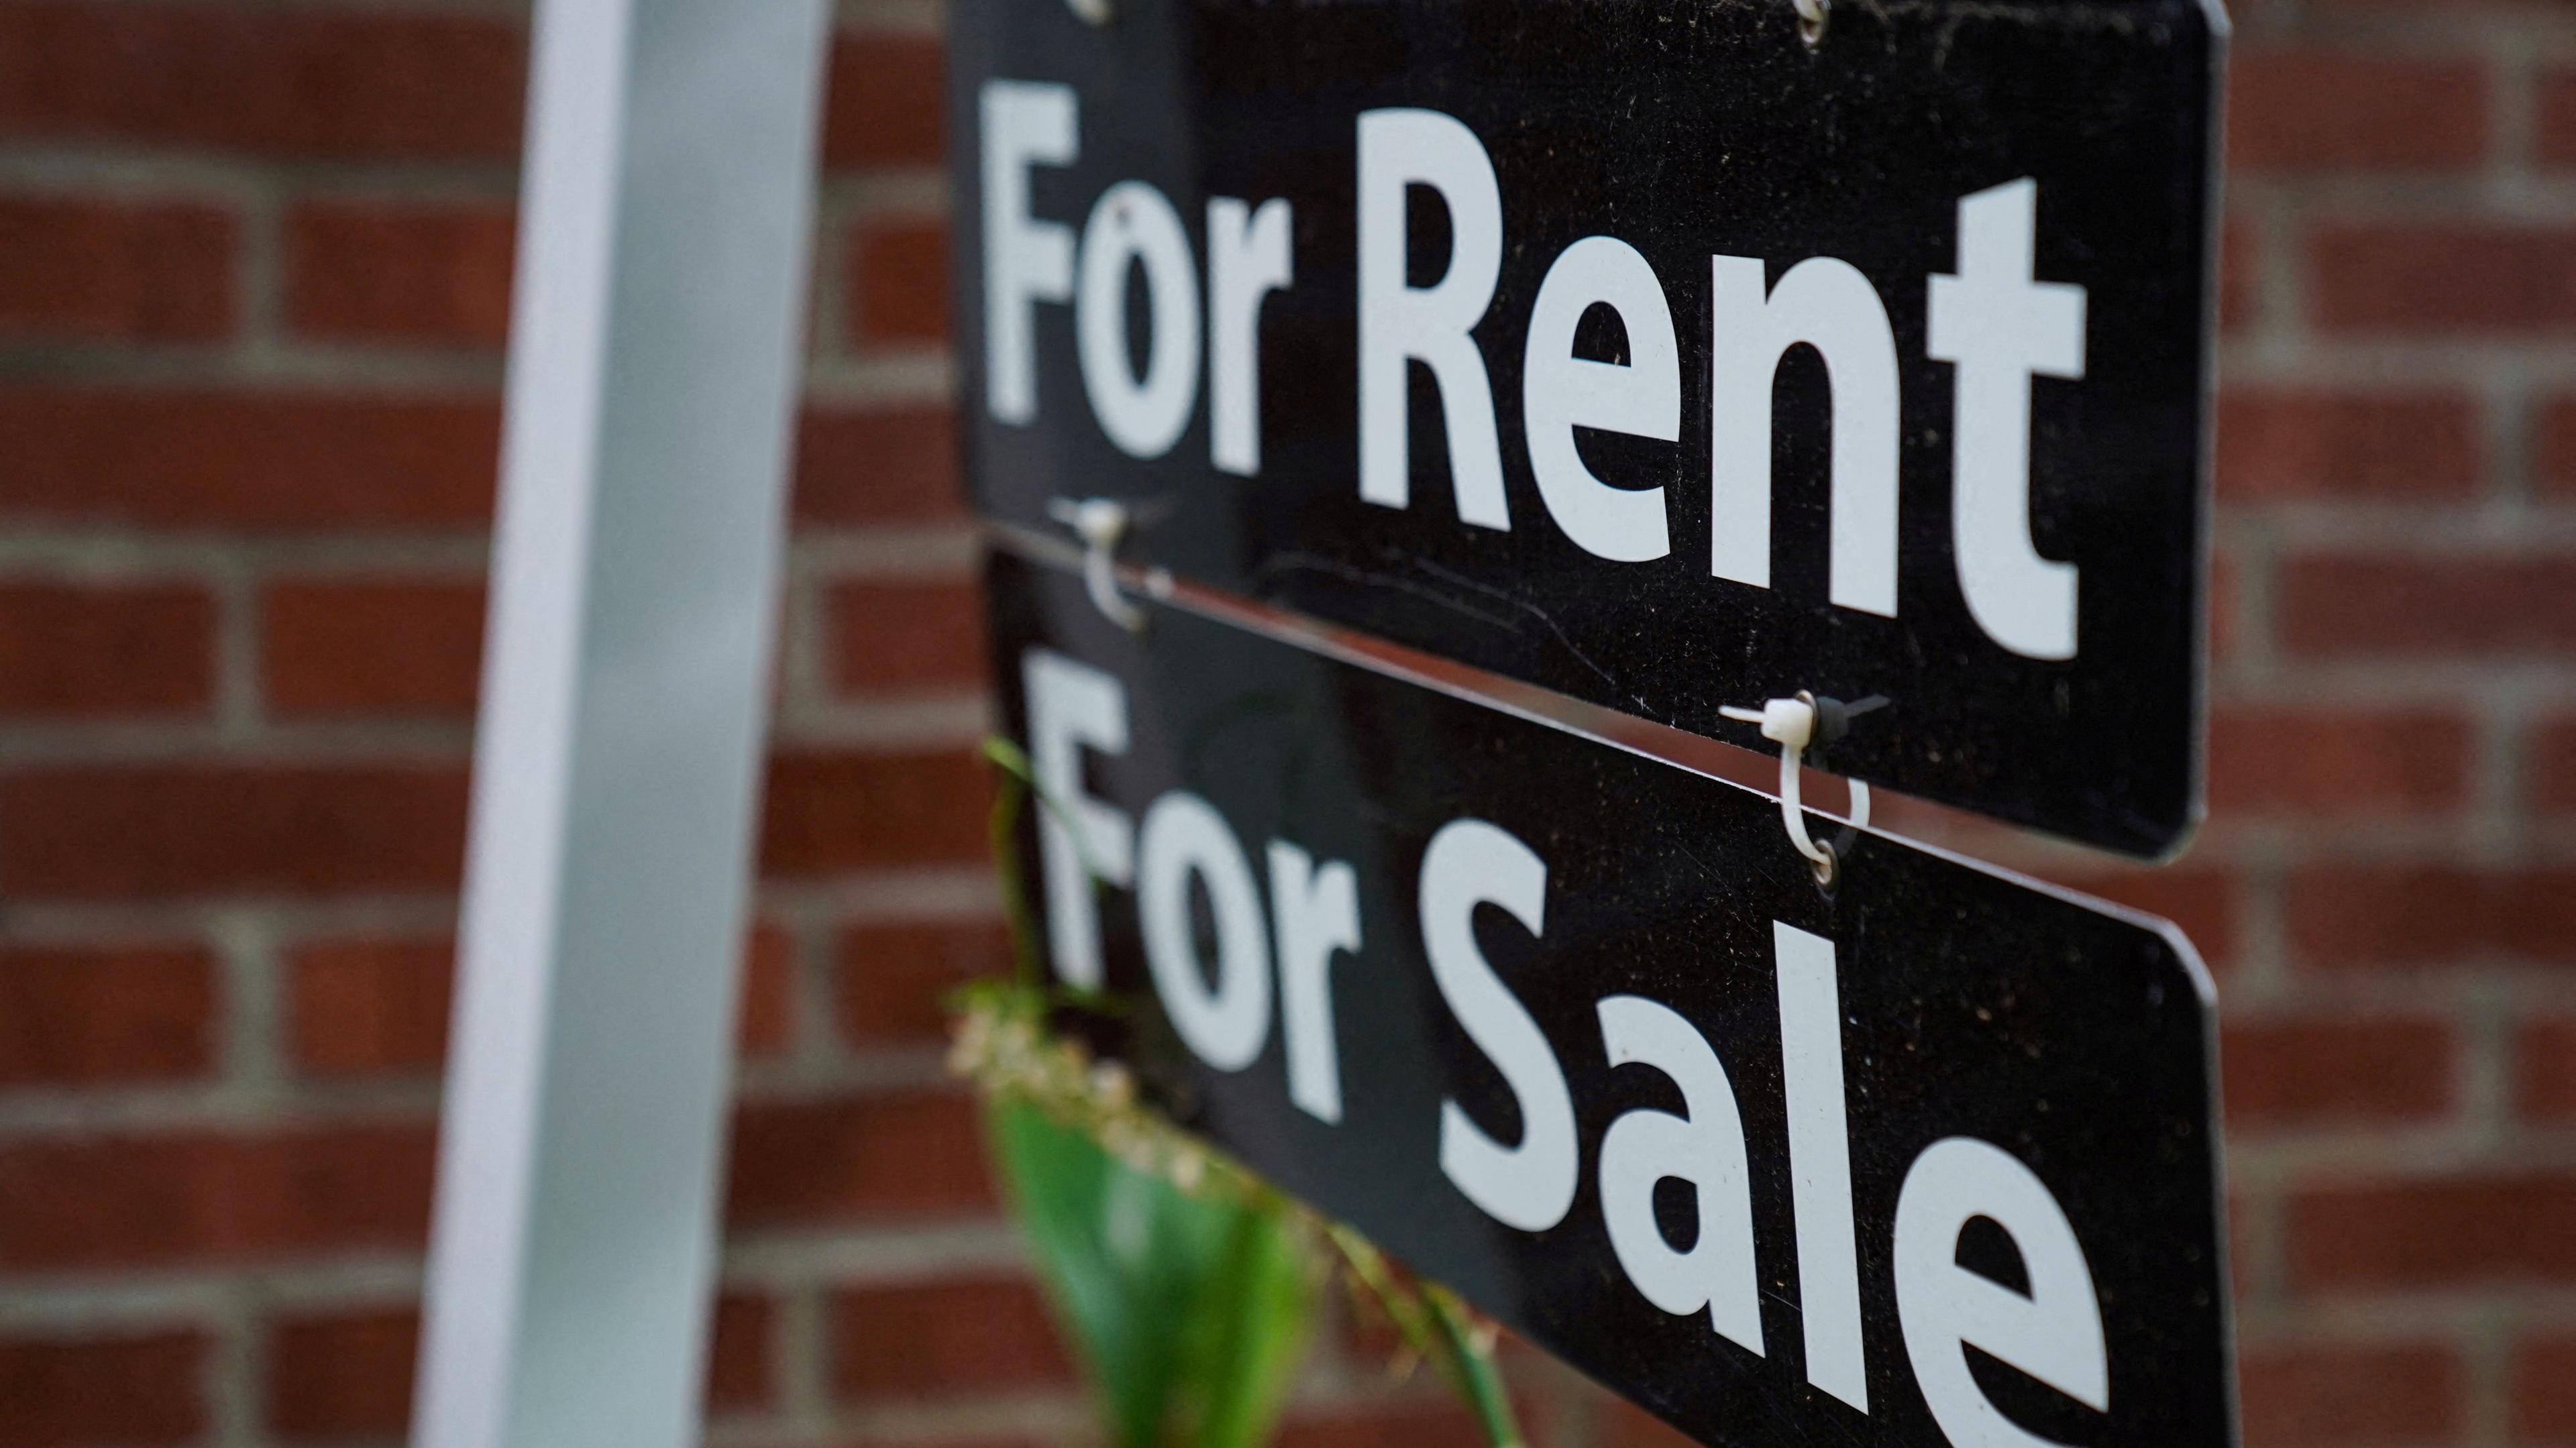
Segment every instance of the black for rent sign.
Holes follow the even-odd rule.
[[[1890,699],[1833,754],[1840,770],[2134,854],[2175,849],[2197,815],[2214,113],[2222,24],[2196,0],[1842,4],[1811,48],[1788,0],[1359,0],[1115,0],[1107,24],[1087,24],[1060,0],[962,0],[950,13],[962,376],[974,496],[989,516],[1046,528],[1055,499],[1127,499],[1142,524],[1127,553],[1180,574],[1686,729],[1753,743],[1717,710],[1799,690]]]
[[[1926,1448],[2219,1448],[2232,1441],[2208,979],[2172,929],[1880,836],[1861,835],[1829,893],[1788,845],[1769,797],[1167,606],[1138,637],[1103,617],[1074,576],[1003,556],[989,571],[1003,710],[1051,798],[1021,839],[1055,973],[1134,1003],[1104,1027],[1172,1114],[1620,1392],[1709,1444],[1871,1443]]]

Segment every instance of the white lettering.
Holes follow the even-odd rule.
[[[1081,751],[1085,746],[1106,754],[1123,754],[1129,743],[1124,687],[1109,673],[1046,649],[1031,649],[1023,657],[1023,684],[1033,772],[1040,798],[1036,803],[1051,956],[1058,975],[1072,986],[1096,990],[1103,982],[1101,939],[1093,892],[1093,876],[1123,886],[1132,878],[1132,831],[1127,814],[1088,795],[1083,787]]]
[[[1900,1191],[1894,1228],[1893,1253],[1899,1322],[1911,1366],[1931,1413],[1954,1448],[2054,1448],[2054,1444],[2007,1419],[1978,1388],[1963,1349],[1970,1345],[2099,1411],[2109,1409],[2105,1339],[2094,1284],[2070,1223],[2044,1184],[2024,1164],[1994,1145],[1968,1137],[1952,1137],[1933,1143],[1914,1161]],[[2025,1296],[1956,1263],[1960,1230],[1974,1217],[1986,1217],[2008,1232],[2020,1254],[2030,1286]]]
[[[1019,425],[1035,420],[1037,409],[1033,306],[1036,301],[1066,302],[1073,292],[1074,240],[1065,224],[1033,220],[1029,213],[1029,166],[1069,166],[1078,156],[1076,92],[1064,85],[997,80],[985,82],[980,93],[981,151],[987,410],[997,421]]]
[[[1596,1005],[1608,1060],[1613,1067],[1640,1062],[1663,1072],[1682,1090],[1687,1116],[1642,1108],[1624,1113],[1611,1124],[1602,1141],[1599,1170],[1604,1219],[1615,1256],[1639,1294],[1667,1313],[1684,1316],[1706,1307],[1715,1331],[1758,1355],[1764,1352],[1745,1139],[1737,1102],[1723,1068],[1702,1035],[1670,1008],[1640,996],[1614,996]],[[1688,1181],[1693,1187],[1698,1234],[1687,1253],[1673,1250],[1655,1218],[1655,1185],[1666,1177]]]
[[[1574,443],[1574,427],[1592,427],[1670,442],[1678,437],[1680,394],[1678,351],[1666,295],[1644,256],[1615,237],[1593,236],[1574,242],[1550,266],[1533,307],[1526,345],[1523,377],[1525,429],[1533,472],[1550,514],[1572,541],[1600,558],[1641,562],[1670,552],[1663,488],[1625,489],[1605,485],[1587,468]],[[1571,351],[1580,319],[1597,302],[1616,310],[1628,338],[1629,362],[1622,364],[1575,358]]]
[[[1425,948],[1438,989],[1462,1027],[1494,1064],[1518,1103],[1523,1128],[1518,1146],[1505,1146],[1484,1132],[1453,1098],[1443,1101],[1439,1151],[1442,1170],[1473,1203],[1503,1224],[1535,1233],[1562,1221],[1577,1191],[1579,1164],[1574,1114],[1563,1071],[1539,1027],[1485,958],[1475,939],[1472,916],[1479,903],[1501,906],[1535,936],[1543,931],[1547,865],[1512,834],[1485,821],[1459,818],[1433,836],[1420,869],[1419,913]]]
[[[1282,989],[1289,1092],[1296,1105],[1324,1122],[1339,1123],[1343,1112],[1329,970],[1336,951],[1356,954],[1362,945],[1355,874],[1348,862],[1331,861],[1318,868],[1309,854],[1293,844],[1273,839],[1268,848],[1276,958]]]
[[[1159,190],[1144,181],[1124,181],[1106,190],[1095,204],[1084,229],[1075,320],[1080,368],[1088,397],[1106,435],[1129,456],[1148,460],[1168,452],[1186,428],[1195,400],[1201,358],[1196,270],[1181,220]],[[1130,370],[1126,298],[1131,265],[1140,263],[1146,283],[1151,331],[1144,375],[1139,379]]]
[[[1148,966],[1167,1015],[1180,1039],[1211,1068],[1240,1071],[1258,1057],[1269,1031],[1271,981],[1267,934],[1257,884],[1236,836],[1216,809],[1197,794],[1176,790],[1163,794],[1147,811],[1139,837],[1138,906]],[[1205,885],[1214,921],[1217,959],[1213,990],[1200,958],[1192,916],[1191,879]]]
[[[1499,190],[1490,159],[1471,129],[1448,115],[1418,108],[1363,111],[1358,119],[1358,307],[1360,419],[1360,495],[1368,502],[1399,509],[1410,501],[1409,360],[1429,366],[1440,396],[1458,514],[1467,523],[1505,531],[1510,527],[1489,377],[1470,330],[1486,313],[1499,273],[1503,242]],[[1419,184],[1438,192],[1450,217],[1451,254],[1441,281],[1427,288],[1413,288],[1408,281],[1407,187]]]
[[[1211,460],[1215,467],[1240,476],[1257,475],[1260,465],[1259,353],[1258,332],[1262,301],[1269,292],[1287,287],[1292,280],[1291,209],[1288,200],[1273,198],[1252,211],[1240,198],[1215,197],[1208,203],[1209,301],[1211,341]]]
[[[1831,449],[1829,598],[1837,605],[1892,617],[1897,612],[1899,385],[1894,339],[1882,302],[1866,277],[1846,262],[1824,256],[1794,266],[1765,295],[1765,264],[1758,258],[1715,256],[1712,260],[1712,574],[1756,586],[1770,587],[1774,383],[1779,362],[1790,346],[1812,345],[1824,358],[1831,391]]]
[[[2076,285],[2034,282],[2037,185],[2027,178],[1964,197],[1959,204],[1959,274],[1929,278],[1928,355],[1957,365],[1955,395],[1953,535],[1960,584],[1971,614],[1995,641],[2024,656],[2062,660],[2076,655],[2077,569],[2039,557],[2029,531],[2030,392],[2034,375],[2080,381],[2085,369],[2086,290]]]
[[[1863,1412],[1868,1410],[1849,1155],[1835,948],[1831,940],[1774,921],[1775,983],[1781,1024],[1789,1148],[1807,1380]]]

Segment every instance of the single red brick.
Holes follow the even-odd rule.
[[[2576,1016],[2561,1015],[2523,1022],[2515,1038],[2515,1103],[2520,1115],[2532,1121],[2564,1121],[2576,1118]]]
[[[0,1147],[0,1269],[17,1270],[93,1269],[270,1260],[351,1249],[419,1249],[426,1232],[433,1154],[432,1129],[425,1123],[290,1128],[259,1135],[184,1132],[17,1141]]]
[[[1275,1442],[1276,1448],[1480,1448],[1487,1440],[1463,1404],[1445,1396],[1414,1401],[1342,1405],[1326,1409],[1297,1411],[1283,1421]],[[1615,1431],[1611,1440],[1615,1448],[1645,1448],[1653,1439]],[[1676,1435],[1662,1441],[1675,1444],[1689,1441]]]
[[[2439,555],[2316,554],[2286,558],[2280,563],[2276,609],[2283,646],[2293,653],[2316,656],[2402,655],[2441,656],[2555,655],[2576,651],[2576,555],[2517,553]]]
[[[450,1027],[454,942],[446,938],[324,940],[299,947],[288,954],[290,1056],[303,1072],[325,1078],[428,1073],[442,1065]],[[771,926],[754,930],[748,948],[737,1046],[749,1053],[770,1054],[784,1049],[790,1041],[793,985],[792,939]]]
[[[1008,931],[997,921],[876,923],[846,929],[839,939],[838,1002],[842,1034],[853,1045],[932,1042],[945,1038],[944,993],[967,980],[1003,974],[1013,966]]]
[[[2235,657],[2242,646],[2240,636],[2243,627],[2241,582],[2245,568],[2229,544],[2222,542],[2213,550],[2206,603],[2208,610],[2207,630],[2212,660],[2223,663]]]
[[[940,343],[949,338],[949,249],[945,227],[936,222],[862,227],[852,239],[850,291],[852,299],[851,329],[864,341]]]
[[[2329,971],[2383,965],[2462,965],[2493,959],[2513,963],[2563,964],[2576,961],[2576,871],[2557,869],[2479,871],[2433,866],[2326,864],[2296,870],[2288,880],[2285,912],[2289,944],[2302,965]]]
[[[2423,812],[2459,807],[2466,800],[2469,723],[2461,717],[2427,710],[2392,711],[2271,709],[2236,707],[2214,713],[2209,736],[2209,800],[2212,813],[2225,817],[2272,812],[2307,816]]]
[[[270,584],[262,599],[261,656],[264,692],[272,709],[280,715],[409,714],[470,714],[478,691],[485,599],[481,584],[470,581],[417,581],[372,578],[289,580]]]
[[[776,1393],[772,1367],[776,1318],[774,1299],[749,1293],[725,1292],[717,1297],[709,1350],[707,1394],[708,1407],[721,1411],[755,1410],[772,1402]]]
[[[196,1330],[74,1337],[0,1336],[0,1435],[0,1448],[90,1448],[94,1445],[183,1443],[196,1440],[208,1430],[202,1383],[211,1343]]]
[[[2439,1020],[2411,1015],[2246,1020],[2229,1023],[2222,1032],[2224,1102],[2230,1127],[2301,1127],[2417,1121],[2446,1114],[2456,1103],[2458,1041],[2452,1027]]]
[[[497,17],[383,9],[352,11],[205,5],[138,6],[89,0],[12,0],[0,5],[0,134],[24,139],[125,140],[302,157],[516,160],[525,79],[523,26]]]
[[[266,1395],[268,1425],[281,1440],[298,1442],[400,1434],[409,1424],[420,1323],[416,1307],[401,1305],[300,1315],[276,1322],[269,1337]],[[709,1407],[733,1411],[764,1404],[773,1394],[768,1364],[774,1305],[767,1297],[727,1292],[716,1298],[707,1383]]]
[[[853,1288],[834,1294],[832,1368],[835,1393],[844,1399],[922,1398],[1069,1382],[1071,1371],[1044,1302],[1034,1287],[1019,1278],[989,1278]]]
[[[2543,72],[2535,81],[2533,157],[2544,166],[2576,166],[2576,71],[2561,69]]]
[[[356,527],[483,527],[490,515],[497,453],[498,409],[489,399],[395,399],[354,394],[170,392],[14,384],[0,389],[0,435],[9,439],[7,465],[0,468],[0,518],[91,526],[328,529]]]
[[[785,931],[773,926],[756,926],[749,936],[741,968],[743,973],[736,1035],[738,1051],[752,1055],[772,1055],[786,1050],[793,1040],[796,952],[795,940]]]
[[[2528,1172],[2506,1175],[2468,1175],[2310,1186],[2293,1191],[2287,1203],[2289,1268],[2293,1281],[2303,1289],[2456,1286],[2509,1283],[2521,1287],[2576,1282],[2576,1231],[2576,1174]]]
[[[0,197],[0,336],[93,341],[186,342],[214,340],[230,334],[236,325],[236,226],[231,213],[211,206],[183,203],[135,203],[77,198]]]
[[[2231,168],[2253,172],[2465,170],[2477,166],[2487,150],[2490,105],[2488,70],[2475,59],[2413,54],[2382,54],[2242,47],[2230,56],[2227,107],[2227,159]]]
[[[2530,451],[2534,490],[2545,497],[2562,497],[2576,493],[2576,395],[2547,399],[2538,406]]]
[[[827,410],[808,413],[799,432],[794,509],[799,521],[838,525],[950,521],[965,516],[954,420],[946,410],[919,409],[896,411]]]
[[[838,691],[857,693],[980,686],[985,680],[985,628],[979,588],[968,581],[847,582],[832,589],[830,600],[834,624],[833,681]]]
[[[337,340],[373,340],[499,347],[507,338],[515,220],[508,206],[498,203],[307,202],[295,208],[287,220],[287,314],[290,326],[304,335]]]
[[[790,752],[771,760],[762,825],[761,867],[768,876],[801,877],[892,866],[981,863],[987,858],[986,818],[991,796],[990,780],[982,763],[967,753],[889,754]]]
[[[823,134],[824,162],[831,168],[936,165],[944,155],[945,105],[942,46],[936,38],[890,34],[837,36],[832,49]]]
[[[1602,1441],[1610,1448],[1686,1448],[1697,1441],[1671,1427],[1646,1410],[1632,1403],[1613,1399],[1602,1405]]]
[[[2241,879],[2223,867],[2197,864],[2151,868],[2111,866],[2090,861],[2082,866],[2050,870],[2049,877],[2061,884],[2170,920],[2182,929],[2214,973],[2226,971],[2239,953],[2238,935],[2244,895]]]
[[[2268,1203],[2259,1206],[2248,1201],[2240,1184],[2226,1189],[2223,1202],[2231,1285],[2240,1300],[2267,1286],[2263,1267],[2257,1265],[2268,1252],[2270,1229]]]
[[[2532,808],[2544,813],[2576,812],[2576,715],[2541,720],[2534,726],[2528,742],[2528,787],[2525,800]]]
[[[2222,331],[2233,334],[2255,325],[2261,303],[2264,230],[2259,220],[2243,213],[2230,212],[2222,224],[2220,272],[2220,322]]]
[[[283,1442],[401,1433],[408,1426],[419,1325],[416,1308],[402,1306],[292,1317],[273,1324],[267,1350],[266,1422]]]
[[[2465,1372],[2454,1351],[2439,1344],[2362,1342],[2248,1349],[2239,1361],[2241,1415],[2246,1448],[2328,1448],[2352,1442],[2435,1443],[2453,1440],[2464,1419]]]
[[[319,1077],[340,1077],[435,1070],[442,1061],[449,1028],[453,946],[449,940],[354,940],[321,941],[292,950],[287,957],[289,1053],[300,1070]]]
[[[2338,499],[2411,501],[2463,499],[2482,490],[2483,470],[2476,410],[2469,398],[2449,393],[2362,394],[2239,388],[2223,392],[2219,402],[2216,467],[2219,497],[2232,503]]]
[[[184,584],[117,584],[32,581],[0,584],[0,714],[36,717],[87,717],[153,714],[203,714],[212,699],[215,605],[205,588]]]
[[[219,992],[215,964],[208,952],[198,946],[20,946],[0,947],[0,1086],[89,1084],[203,1076],[213,1066]]]
[[[2576,1336],[2554,1336],[2523,1342],[2515,1353],[2512,1370],[2512,1423],[2516,1440],[2529,1443],[2576,1441]]]
[[[2531,336],[2576,329],[2576,230],[2486,223],[2407,223],[2349,222],[2320,224],[2311,235],[2308,256],[2313,319],[2324,332],[2350,334]]]
[[[735,1118],[729,1169],[727,1221],[737,1229],[944,1216],[989,1209],[993,1196],[977,1132],[973,1100],[959,1091],[920,1091],[870,1097],[757,1103],[743,1107]]]
[[[265,893],[303,895],[352,891],[452,889],[459,878],[467,786],[461,765],[138,763],[35,767],[0,776],[0,896],[90,899]]]

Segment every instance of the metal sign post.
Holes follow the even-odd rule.
[[[545,0],[537,14],[523,216],[453,1049],[448,1072],[414,1441],[426,1448],[681,1448],[697,1439],[722,1123],[784,516],[784,487],[811,214],[826,5],[818,0]]]

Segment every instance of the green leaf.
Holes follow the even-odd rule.
[[[1062,1125],[1033,1105],[1005,1100],[987,1106],[987,1131],[1014,1207],[1029,1238],[1040,1274],[1102,1402],[1119,1448],[1251,1448],[1267,1439],[1307,1338],[1312,1316],[1311,1280],[1297,1244],[1277,1216],[1237,1202],[1191,1196],[1169,1182],[1128,1169],[1079,1129]]]
[[[1490,1350],[1489,1331],[1445,1289],[1402,1281],[1373,1246],[1351,1229],[1316,1217],[1233,1168],[1234,1190],[1199,1195],[1120,1163],[1085,1128],[1060,1121],[1027,1096],[1007,1094],[984,1102],[987,1140],[1049,1296],[1106,1412],[1116,1448],[1260,1448],[1272,1435],[1311,1333],[1324,1238],[1337,1250],[1351,1279],[1377,1297],[1413,1352],[1433,1363],[1472,1409],[1491,1448],[1521,1448],[1522,1439]],[[1004,1042],[1043,1025],[1047,1009],[1068,1003],[1115,1016],[1128,1008],[1117,996],[1046,982],[1015,841],[1025,801],[1066,819],[1062,804],[1037,787],[1028,758],[1010,739],[988,738],[983,756],[1004,775],[988,826],[1017,965],[1013,978],[963,985],[950,998],[974,1030],[960,1029],[965,1060],[981,1059],[998,1020]],[[1038,1101],[1064,1087],[1039,1087]]]
[[[1185,1414],[1197,1421],[1185,1440],[1201,1448],[1257,1448],[1269,1438],[1306,1347],[1313,1319],[1316,1274],[1311,1253],[1276,1205],[1237,1207],[1222,1264],[1201,1288],[1192,1338],[1190,1377],[1205,1398]]]
[[[1018,818],[1024,799],[1035,792],[1035,782],[1025,754],[1009,739],[996,736],[985,739],[981,753],[1004,775],[988,817],[988,846],[995,865],[1013,951],[1016,979],[1033,987],[1044,978],[1037,953],[1037,932],[1020,870],[1016,838]]]
[[[1464,1304],[1447,1289],[1434,1283],[1424,1283],[1420,1292],[1447,1345],[1452,1365],[1451,1382],[1476,1416],[1488,1443],[1497,1448],[1521,1448],[1522,1441],[1515,1414],[1493,1353],[1487,1329],[1478,1324]]]

